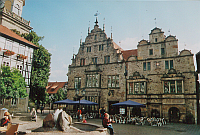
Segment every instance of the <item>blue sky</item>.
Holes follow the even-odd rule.
[[[84,43],[88,30],[89,26],[92,30],[94,27],[95,18],[94,14],[98,11],[100,14],[98,17],[99,27],[102,28],[105,22],[105,31],[108,37],[113,33],[113,40],[125,50],[132,49],[136,49],[139,41],[143,39],[148,40],[150,31],[156,27],[160,28],[164,31],[166,36],[173,35],[178,39],[179,51],[186,49],[190,50],[194,54],[200,51],[200,1],[150,1],[148,0],[144,1],[124,0],[126,1],[118,0],[26,0],[26,4],[23,8],[22,17],[27,20],[31,21],[31,25],[33,29],[39,36],[43,36],[45,37],[40,43],[52,54],[51,61],[51,73],[49,81],[67,81],[67,77],[68,67],[71,63],[72,54],[77,54],[81,37]]]

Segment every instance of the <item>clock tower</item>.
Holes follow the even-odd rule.
[[[21,17],[22,13],[23,6],[25,6],[25,0],[0,0],[0,25],[2,25],[10,29],[15,29],[21,33],[29,33],[29,31],[33,28],[30,25],[30,21],[28,21]]]

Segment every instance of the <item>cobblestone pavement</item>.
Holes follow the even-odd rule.
[[[166,123],[168,124],[160,127],[152,126],[141,126],[137,125],[123,124],[113,123],[113,125],[114,131],[116,135],[200,135],[200,125],[187,124],[177,123]],[[13,117],[13,122],[21,124],[20,125],[18,131],[25,131],[26,129],[27,134],[34,135],[62,135],[66,134],[73,135],[101,135],[103,134],[99,132],[95,132],[91,134],[90,134],[86,132],[86,133],[75,132],[65,133],[61,131],[55,131],[53,130],[49,132],[44,131],[42,132],[31,132],[31,130],[41,128],[43,119],[45,118],[48,113],[47,111],[44,115],[38,114],[38,117],[37,122],[32,121],[31,123],[30,119],[23,114],[21,116],[19,115],[14,118]],[[88,124],[89,123],[93,123],[99,125],[101,125],[102,122],[101,119],[87,119]],[[75,122],[78,120],[74,119],[73,118],[73,122]],[[29,115],[28,113],[25,115]],[[53,113],[53,109],[52,112],[50,113]]]
[[[167,125],[161,126],[162,127],[150,126],[145,126],[147,125],[142,126],[136,125],[126,124],[112,123],[114,130],[115,134],[118,135],[200,135],[200,125],[187,124],[177,123],[167,123]],[[101,119],[88,119],[87,122],[99,124],[101,124]]]

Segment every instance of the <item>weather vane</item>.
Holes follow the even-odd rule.
[[[101,14],[100,12],[99,14],[97,10],[97,13],[94,14],[94,16],[97,16]]]

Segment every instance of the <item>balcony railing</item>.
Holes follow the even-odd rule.
[[[3,12],[12,17],[20,21],[29,26],[30,26],[30,21],[28,21],[23,18],[12,12],[11,12],[4,7],[2,10]]]

